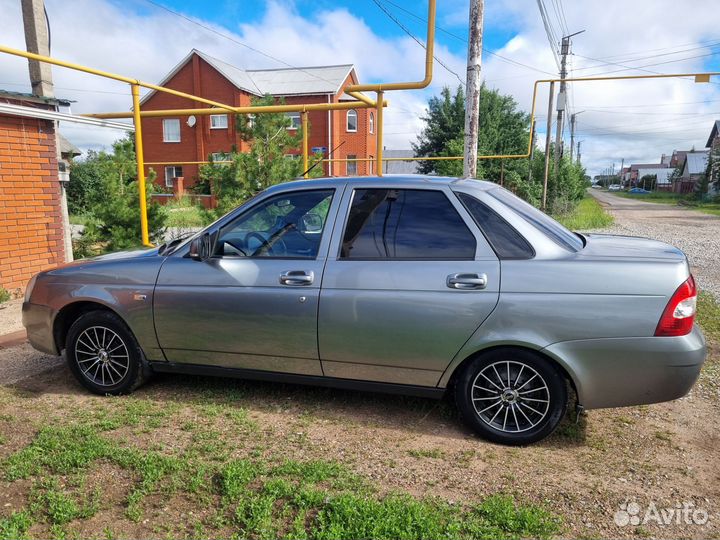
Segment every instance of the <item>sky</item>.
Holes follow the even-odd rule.
[[[159,82],[193,47],[245,69],[353,63],[362,82],[420,80],[424,74],[424,50],[406,31],[424,42],[426,1],[392,0],[221,0],[211,3],[195,0],[45,0],[52,34],[52,56],[152,82]],[[530,111],[534,80],[558,75],[556,56],[561,36],[584,30],[572,39],[572,53],[567,61],[571,77],[636,75],[720,70],[720,11],[715,0],[602,0],[543,0],[549,28],[544,26],[537,0],[485,0],[482,72],[486,85],[513,96],[523,110]],[[576,141],[581,141],[583,163],[592,176],[623,163],[652,163],[675,150],[704,149],[713,121],[720,118],[720,77],[705,85],[686,78],[571,83],[569,93],[569,113],[576,113]],[[430,96],[438,94],[443,86],[464,85],[467,47],[468,0],[438,0],[436,59],[433,82],[426,90],[388,93],[390,104],[385,116],[385,146],[394,149],[409,149],[423,125],[420,119]],[[72,113],[128,110],[131,104],[127,85],[59,68],[53,68],[56,96],[73,100]],[[122,132],[63,123],[61,130],[80,149],[106,149]],[[19,0],[0,0],[3,23],[0,44],[25,49]],[[0,56],[0,90],[29,91],[27,64],[22,58]],[[536,117],[539,145],[544,144],[548,94],[545,84],[538,93]],[[563,138],[569,143],[567,122]]]

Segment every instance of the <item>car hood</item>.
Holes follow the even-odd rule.
[[[586,246],[580,253],[581,257],[596,258],[621,258],[667,260],[672,261],[681,261],[686,260],[685,254],[679,249],[669,244],[647,238],[627,236],[600,234],[586,234]]]

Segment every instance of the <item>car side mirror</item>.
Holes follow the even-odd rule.
[[[203,261],[209,258],[210,254],[210,235],[206,233],[206,234],[195,238],[190,242],[188,256],[192,259],[198,261]]]

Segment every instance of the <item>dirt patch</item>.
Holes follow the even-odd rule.
[[[0,335],[12,333],[23,329],[22,322],[22,299],[14,299],[0,304]]]

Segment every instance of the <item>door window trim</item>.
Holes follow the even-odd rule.
[[[482,234],[476,231],[477,227],[474,222],[460,202],[455,203],[446,190],[434,188],[399,186],[391,184],[380,186],[376,185],[348,184],[346,189],[350,192],[345,205],[344,201],[347,197],[343,196],[343,202],[345,206],[345,214],[339,231],[332,235],[337,238],[337,245],[334,251],[334,260],[341,262],[365,262],[369,261],[378,262],[413,262],[464,261],[481,260],[479,252],[481,244],[480,239],[487,245],[487,241]],[[341,256],[343,240],[354,198],[357,191],[373,189],[392,189],[410,191],[439,192],[446,198],[475,240],[475,252],[473,257],[454,258],[446,257],[419,258],[391,257],[367,257],[347,258]],[[497,258],[488,243],[488,249],[495,259]]]
[[[258,200],[252,205],[220,224],[215,231],[210,235],[214,236],[212,243],[212,254],[209,259],[218,260],[269,260],[316,261],[321,260],[321,254],[325,245],[325,252],[327,252],[327,245],[330,241],[333,232],[326,233],[333,211],[337,212],[337,208],[334,209],[342,195],[338,197],[338,187],[326,187],[320,188],[286,191],[275,193],[271,193],[264,197]],[[284,256],[280,257],[265,256],[216,255],[215,253],[222,229],[230,225],[255,208],[271,199],[285,195],[289,196],[294,194],[325,191],[332,192],[327,214],[318,248],[318,252],[315,257]]]

